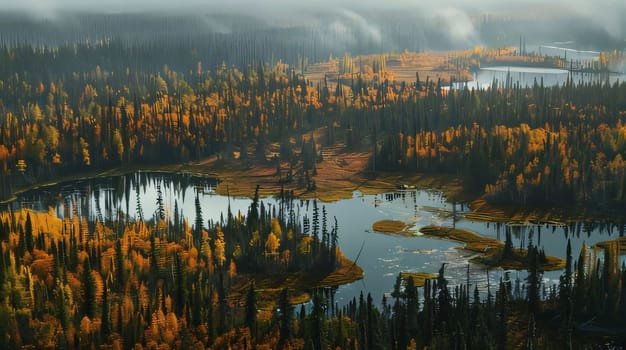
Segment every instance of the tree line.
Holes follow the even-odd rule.
[[[271,66],[260,63],[239,68],[220,65],[214,70],[206,70],[199,60],[185,73],[163,66],[157,71],[132,68],[124,61],[96,64],[88,68],[102,52],[123,52],[129,49],[115,43],[51,49],[4,48],[0,51],[5,69],[0,72],[0,164],[2,194],[7,198],[15,188],[70,173],[139,164],[178,163],[214,155],[227,160],[239,156],[241,161],[251,163],[271,160],[270,146],[279,145],[278,159],[291,163],[300,187],[314,188],[312,178],[323,147],[339,145],[347,151],[366,150],[372,155],[371,169],[453,173],[465,180],[467,190],[486,194],[490,201],[520,203],[574,203],[583,207],[593,205],[605,209],[623,206],[625,195],[624,157],[626,128],[622,121],[626,107],[626,84],[606,81],[576,82],[571,76],[563,86],[544,86],[542,80],[527,89],[510,78],[484,89],[448,89],[438,81],[416,79],[414,83],[365,79],[359,73],[334,85],[325,79],[314,85],[289,65],[282,63]],[[317,140],[311,136],[315,130],[325,130]],[[75,66],[65,64],[72,61],[81,62]]]

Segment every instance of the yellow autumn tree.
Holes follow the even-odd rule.
[[[278,254],[278,249],[280,245],[280,241],[277,237],[273,232],[270,232],[266,241],[265,246],[265,255],[269,257],[276,257]]]
[[[223,266],[226,261],[225,243],[223,233],[220,231],[218,231],[218,237],[215,241],[215,244],[214,253],[217,263],[220,267]]]

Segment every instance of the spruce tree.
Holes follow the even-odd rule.
[[[30,213],[27,213],[24,230],[25,246],[26,250],[30,253],[32,254],[34,247],[33,228]]]
[[[81,280],[83,289],[83,301],[82,314],[88,317],[93,320],[93,319],[96,314],[96,281],[88,259],[84,259],[83,268]]]
[[[257,318],[256,320],[257,312],[256,297],[255,284],[253,280],[249,288],[246,300],[245,313],[245,324],[250,330],[252,335],[255,336],[256,334],[256,326]]]
[[[568,241],[566,251],[566,261],[565,270],[560,278],[559,285],[559,306],[558,308],[561,319],[561,335],[563,338],[565,348],[570,349],[572,348],[571,339],[571,331],[573,314],[572,281],[572,265],[571,244],[569,238]]]
[[[104,342],[107,342],[108,337],[111,333],[110,307],[108,293],[109,295],[108,287],[108,283],[109,282],[105,281],[103,291],[102,302],[102,306],[101,323],[100,332]]]
[[[286,348],[288,343],[291,339],[293,335],[293,309],[289,301],[289,296],[288,289],[284,288],[281,292],[278,303],[279,310],[280,314],[279,319],[279,328],[280,336],[279,340],[278,349]]]
[[[540,283],[541,279],[540,274],[538,263],[538,256],[537,247],[531,246],[528,251],[529,259],[529,264],[527,280],[527,296],[528,310],[530,314],[536,314],[539,309],[540,287]]]
[[[200,203],[199,197],[196,193],[195,202],[195,210],[196,218],[195,216],[194,235],[194,240],[198,240],[202,238],[202,232],[204,223],[203,220],[202,213],[202,209]]]

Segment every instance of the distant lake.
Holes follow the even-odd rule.
[[[514,85],[518,83],[523,87],[531,87],[536,83],[540,85],[543,79],[543,86],[553,86],[565,84],[570,75],[575,83],[589,83],[604,82],[608,80],[611,84],[617,82],[626,82],[626,74],[607,74],[589,73],[571,72],[561,69],[514,66],[494,66],[482,68],[474,75],[474,80],[467,82],[458,82],[453,84],[453,88],[460,89],[467,87],[468,89],[477,88],[485,89],[491,87],[494,83],[498,86],[505,86],[508,77]]]
[[[474,81],[454,83],[453,87],[459,89],[466,86],[470,89],[475,88],[479,88],[483,89],[488,88],[495,83],[499,86],[505,85],[508,77],[514,85],[518,83],[523,87],[531,87],[536,83],[541,84],[542,79],[544,86],[550,86],[563,85],[571,74],[574,83],[592,83],[609,81],[611,83],[618,81],[622,82],[626,81],[626,74],[608,74],[569,72],[568,70],[551,68],[530,67],[518,66],[504,66],[483,67],[474,75]],[[526,52],[537,54],[541,56],[559,57],[568,61],[579,62],[590,62],[597,61],[601,53],[597,51],[577,50],[568,46],[576,45],[574,42],[554,42],[540,45],[529,45]]]
[[[326,208],[331,223],[336,216],[339,227],[339,245],[345,256],[356,261],[366,271],[363,280],[339,287],[334,300],[341,305],[363,292],[371,292],[375,301],[380,301],[383,294],[391,292],[399,271],[412,271],[437,273],[443,263],[447,263],[446,274],[452,286],[466,282],[468,264],[470,264],[469,279],[472,285],[476,284],[486,293],[488,273],[492,287],[506,274],[499,268],[487,270],[484,266],[468,263],[474,253],[458,249],[462,244],[421,236],[417,229],[430,224],[469,229],[483,235],[504,239],[505,224],[475,222],[465,219],[463,214],[469,210],[465,204],[449,203],[440,191],[418,190],[395,191],[391,188],[389,193],[378,195],[365,195],[356,191],[352,198],[329,203],[317,203]],[[195,218],[195,197],[199,196],[204,220],[220,220],[229,205],[233,213],[246,214],[252,199],[239,197],[228,197],[215,194],[216,179],[180,174],[145,173],[139,172],[122,176],[83,180],[46,187],[21,194],[16,201],[8,204],[12,209],[27,208],[38,210],[53,209],[59,217],[78,215],[92,220],[113,221],[122,215],[133,220],[138,218],[140,212],[147,221],[156,216],[157,186],[161,189],[166,212],[171,212],[176,202],[192,224]],[[565,258],[567,238],[571,238],[573,255],[575,259],[584,241],[589,246],[600,241],[617,238],[616,226],[597,224],[589,221],[570,227],[531,224],[512,227],[514,246],[526,246],[530,239],[544,249],[546,254]],[[384,219],[399,220],[409,223],[417,236],[406,237],[372,232],[372,223]],[[312,215],[313,200],[295,200],[296,216]],[[550,284],[556,284],[562,271],[544,273],[544,280]],[[279,201],[274,198],[264,198],[263,202],[267,209],[277,208]],[[519,278],[523,282],[526,275],[525,271],[511,271],[511,279]]]
[[[532,52],[541,56],[547,55],[548,56],[556,56],[567,60],[568,61],[591,61],[598,60],[600,55],[600,51],[586,50],[578,50],[574,48],[575,44],[574,42],[555,42],[539,45],[529,45],[527,48],[527,52]]]

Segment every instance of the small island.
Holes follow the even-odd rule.
[[[437,274],[421,272],[401,272],[400,274],[400,278],[405,281],[412,280],[415,287],[422,287],[426,284],[426,280],[432,279],[436,279],[439,275]]]
[[[411,226],[402,221],[394,220],[382,220],[375,222],[372,226],[373,231],[382,233],[391,234],[410,237],[416,236],[416,233],[412,232],[408,230]]]
[[[438,226],[427,226],[420,229],[420,232],[427,236],[450,240],[465,243],[464,249],[478,254],[470,259],[473,262],[486,265],[492,267],[499,267],[504,269],[523,270],[528,268],[530,256],[528,250],[512,248],[511,245],[496,239],[482,236],[478,234],[468,230]],[[548,271],[559,270],[565,267],[565,260],[557,257],[547,256],[542,251],[538,251],[535,247],[534,251],[538,254],[538,270],[543,271]]]

